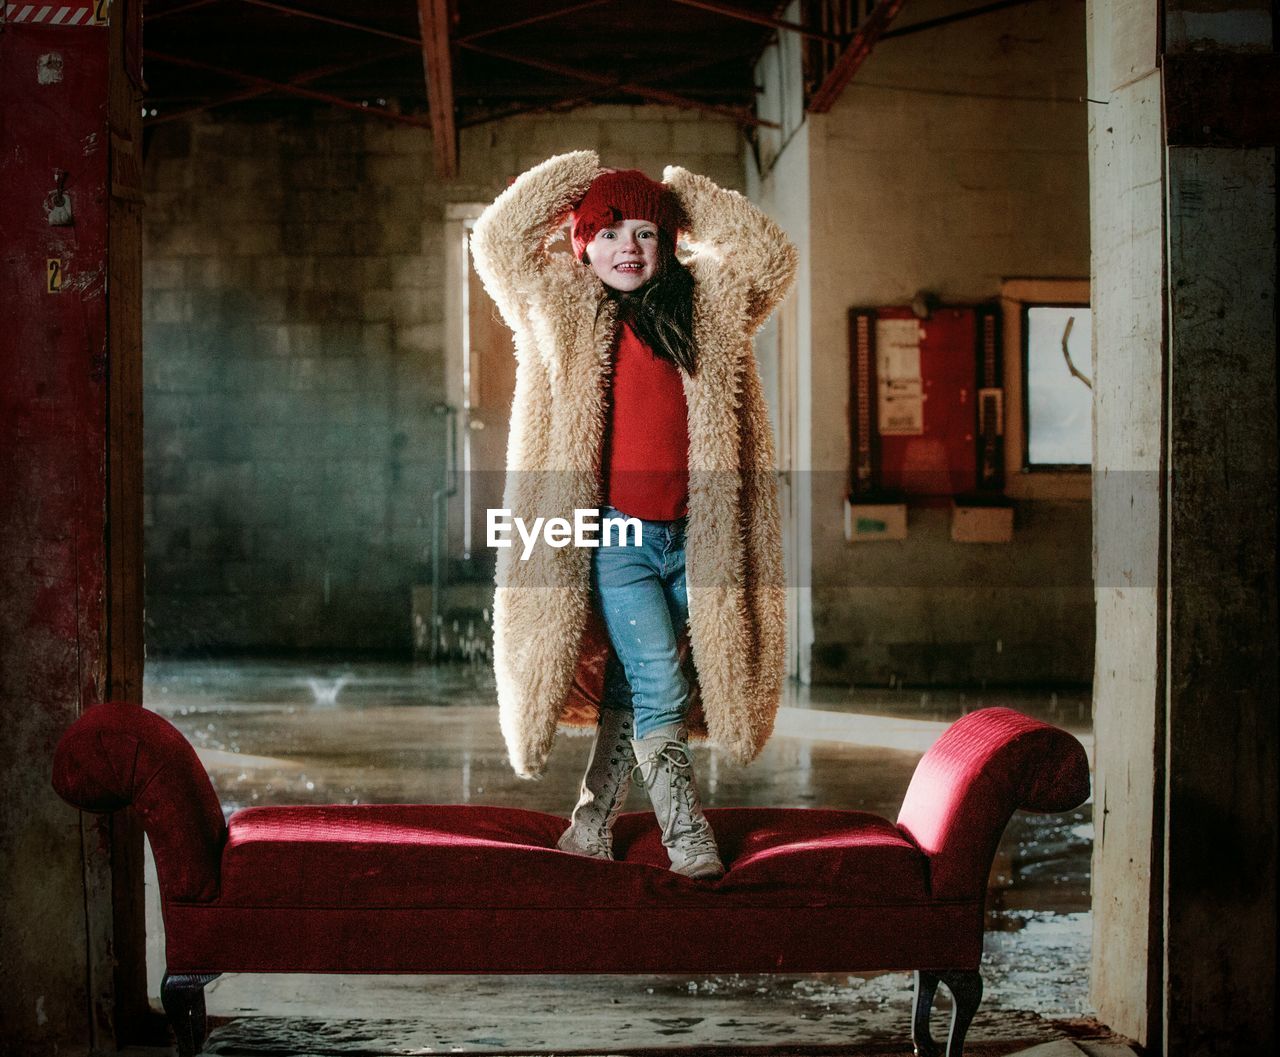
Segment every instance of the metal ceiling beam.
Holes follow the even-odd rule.
[[[148,127],[188,117],[222,105],[245,101],[268,94],[276,89],[260,85],[175,111],[145,118],[143,123]],[[389,51],[380,54],[308,70],[289,78],[285,83],[296,86],[307,84],[331,75],[359,68],[370,63],[382,61],[393,56],[396,52]]]
[[[449,36],[448,0],[417,0],[420,35],[416,37],[267,0],[241,0],[251,5],[284,14],[413,45],[421,50],[436,173],[443,178],[452,178],[458,172],[458,153],[452,79],[452,65]]]
[[[870,53],[902,6],[905,0],[879,0],[875,8],[860,25],[822,83],[811,96],[805,109],[811,113],[825,113],[829,111]]]
[[[716,0],[672,0],[677,4],[721,15],[725,17],[781,30],[791,31],[810,38],[840,44],[844,43],[845,38],[828,31],[742,9]]]
[[[766,121],[743,109],[703,103],[678,94],[646,86],[641,83],[624,81],[556,63],[460,41],[459,45],[477,53],[557,74],[568,78],[597,84],[606,89],[614,90],[685,109],[695,110],[730,118],[739,124],[776,128],[780,127],[777,123]]]
[[[552,111],[562,108],[567,109],[589,102],[615,88],[611,85],[546,103],[530,104],[513,107],[461,123],[461,127],[471,127],[514,116]],[[689,73],[735,59],[755,56],[755,48],[748,51],[731,52],[713,57],[700,59],[647,72],[644,76],[637,79],[637,83],[645,83]]]
[[[458,174],[458,147],[453,83],[448,0],[417,0],[422,56],[433,143],[433,151],[437,175],[448,180]]]
[[[268,90],[324,102],[368,116],[375,116],[397,123],[418,127],[430,127],[430,122],[422,119],[356,103],[331,94],[310,89],[284,82],[280,82],[210,63],[147,49],[144,53],[148,59],[200,70],[247,82]]]
[[[321,14],[268,0],[239,0],[243,3],[287,15],[394,40],[417,47],[422,42],[420,38],[383,29],[373,26]]]
[[[457,144],[447,0],[417,0],[421,36],[417,37],[307,10],[271,0],[239,0],[251,6],[375,36],[421,48],[437,171],[446,178],[457,174]],[[607,0],[588,0],[471,33],[452,42],[477,53],[598,85],[597,91],[527,108],[514,108],[503,113],[512,114],[541,111],[592,99],[611,91],[624,92],[662,103],[730,118],[740,125],[776,128],[778,123],[762,120],[746,109],[705,103],[679,94],[647,86],[648,77],[626,82],[559,64],[479,46],[474,41],[500,32],[566,16],[611,2]],[[280,82],[189,59],[149,52],[153,57],[247,81],[256,87],[154,120],[155,124],[216,106],[277,91],[328,102],[367,114],[371,109],[331,94],[301,89],[303,83],[365,63],[328,67]],[[679,3],[775,28],[788,29],[828,41],[842,40],[836,35],[746,11],[712,0],[675,0]],[[654,74],[659,77],[724,61],[722,56]],[[159,14],[175,14],[212,3],[217,0],[194,0]],[[420,126],[428,123],[377,109],[376,114],[403,123]]]
[[[175,15],[181,14],[219,2],[221,0],[191,0],[191,2],[179,4],[173,7],[154,12],[147,10],[145,14],[145,20],[149,23]]]
[[[913,34],[1013,7],[1025,5],[1039,0],[996,0],[998,1],[978,7],[888,30],[881,35],[881,39],[889,39]]]
[[[544,12],[518,20],[482,29],[457,37],[455,42],[460,43],[472,41],[506,31],[573,14],[612,2],[612,0],[586,0],[586,1],[550,11]]]
[[[604,90],[599,89],[573,96],[565,97],[546,103],[518,105],[478,117],[470,118],[459,122],[459,128],[469,128],[512,117],[531,114],[568,110],[597,98]]]

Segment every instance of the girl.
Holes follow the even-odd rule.
[[[796,253],[778,227],[741,196],[677,167],[667,167],[661,185],[634,171],[602,170],[593,151],[556,156],[520,176],[477,220],[471,245],[477,270],[515,337],[517,364],[504,505],[526,523],[601,507],[602,517],[631,516],[641,521],[641,546],[535,547],[526,560],[511,549],[499,550],[494,608],[494,654],[501,726],[513,768],[521,777],[540,777],[559,722],[597,726],[591,759],[562,849],[611,859],[611,830],[634,770],[649,791],[673,871],[710,878],[724,871],[702,809],[688,751],[688,737],[707,737],[743,764],[756,756],[771,733],[783,677],[785,605],[771,433],[750,340],[793,280]],[[573,256],[548,252],[548,244],[568,217],[572,222]],[[680,642],[687,623],[692,673],[682,667]],[[674,252],[679,231],[690,251],[682,260]]]

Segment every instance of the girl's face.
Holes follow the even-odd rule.
[[[657,274],[659,262],[659,228],[648,220],[627,219],[598,231],[587,247],[586,252],[590,265],[596,274],[607,286],[622,292],[630,292],[640,289]]]

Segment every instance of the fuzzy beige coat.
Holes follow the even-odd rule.
[[[744,197],[673,165],[663,175],[689,219],[680,256],[694,276],[695,373],[682,376],[688,409],[690,490],[685,552],[689,611],[688,645],[695,691],[687,721],[693,737],[706,737],[742,764],[756,757],[771,733],[785,671],[785,600],[773,443],[750,339],[793,281],[797,254],[780,229]],[[601,168],[595,152],[581,151],[554,157],[521,175],[477,220],[471,244],[476,269],[515,337],[517,365],[504,505],[531,525],[537,516],[573,518],[573,510],[597,508],[615,323],[613,306],[592,270],[568,253],[550,253],[547,247]],[[500,724],[515,773],[534,778],[542,773],[559,724],[594,724],[607,642],[595,613],[590,588],[591,549],[538,544],[526,562],[518,548],[499,550],[494,607],[494,657]]]

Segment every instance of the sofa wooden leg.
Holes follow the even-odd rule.
[[[929,1020],[938,984],[944,983],[953,996],[953,1010],[944,1057],[962,1057],[965,1037],[980,1002],[983,992],[983,983],[979,972],[958,970],[935,972],[921,970],[916,972],[912,1016],[912,1039],[915,1054],[919,1057],[941,1057],[942,1051],[931,1035]]]
[[[932,1036],[929,1024],[930,1015],[939,979],[938,975],[932,972],[920,970],[914,973],[914,989],[912,1011],[912,1040],[915,1057],[939,1057],[940,1050]]]
[[[206,1037],[206,1014],[204,986],[221,974],[170,974],[166,972],[161,983],[161,995],[163,1007],[175,1034],[179,1057],[194,1057],[201,1049]]]

